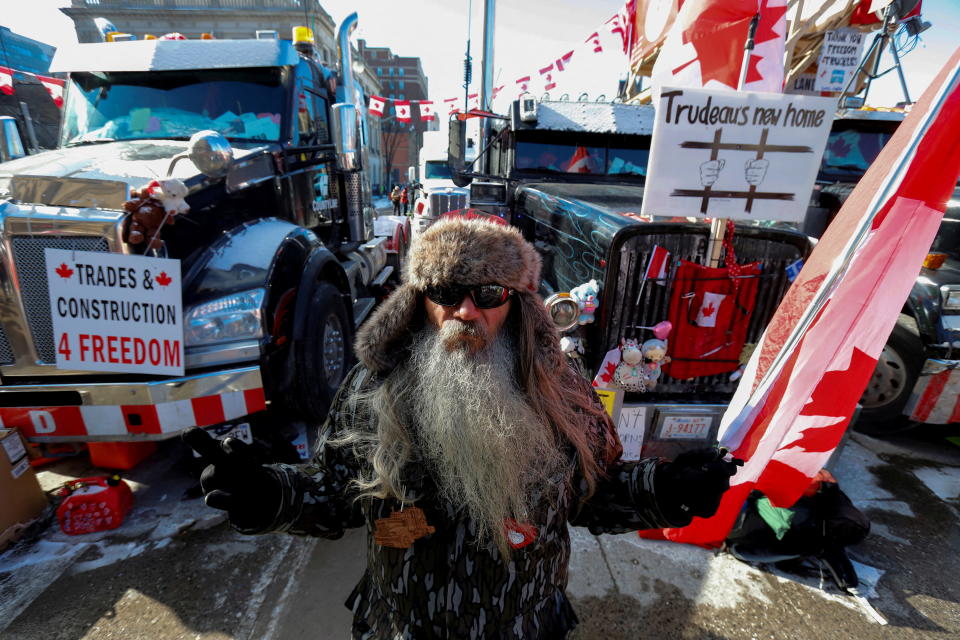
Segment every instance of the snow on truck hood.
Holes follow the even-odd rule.
[[[134,188],[141,188],[153,179],[165,177],[172,157],[187,151],[187,141],[162,140],[132,140],[97,144],[82,145],[54,150],[28,156],[0,164],[0,183],[5,183],[13,176],[41,176],[61,178],[77,178],[91,180],[124,181]],[[186,157],[177,163],[172,176],[184,180],[197,176],[201,171]],[[233,146],[234,159],[239,159],[265,146],[261,143]]]
[[[58,48],[53,59],[49,71],[54,72],[128,72],[285,66],[298,64],[298,55],[290,42],[282,40],[139,40],[135,41],[100,43],[86,43]]]

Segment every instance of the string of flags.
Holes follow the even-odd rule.
[[[388,104],[392,104],[397,122],[408,123],[413,119],[413,105],[417,107],[420,121],[433,121],[436,117],[438,107],[442,104],[446,116],[461,113],[462,96],[447,98],[440,101],[428,100],[402,100],[382,96],[370,95],[368,103],[368,112],[382,118],[388,111]],[[590,34],[579,47],[585,53],[598,54],[604,52],[604,45],[601,39],[601,31],[615,37],[615,43],[626,54],[630,51],[633,40],[633,17],[635,13],[635,0],[627,0],[623,9],[606,20],[602,28]],[[577,49],[573,49],[555,59],[545,66],[538,68],[537,85],[545,91],[552,91],[557,87],[559,74],[565,71],[570,64]],[[517,96],[530,92],[535,83],[533,75],[526,75],[516,79],[514,86]],[[479,93],[471,93],[467,95],[468,111],[481,109]],[[493,88],[491,101],[496,99],[506,85],[502,85]]]
[[[63,108],[63,96],[65,81],[54,77],[43,76],[29,72],[16,70],[16,72],[35,77],[45,88],[50,95],[57,107]],[[13,75],[15,70],[7,67],[0,66],[0,92],[6,95],[14,95],[14,88]]]

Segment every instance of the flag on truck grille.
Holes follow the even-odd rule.
[[[383,117],[386,99],[375,95],[371,95],[369,101],[369,112],[381,117]]]
[[[651,252],[647,267],[643,275],[644,280],[651,280],[655,281],[659,284],[664,285],[668,273],[670,252],[656,244]]]
[[[752,18],[759,12],[760,18],[755,37],[755,47],[749,61],[744,90],[755,91],[781,92],[783,81],[783,62],[786,27],[786,0],[689,0],[682,5],[659,54],[652,73],[652,83],[661,86],[720,88],[738,88],[746,40]]]
[[[720,427],[720,443],[747,463],[734,477],[715,517],[695,520],[689,527],[644,533],[650,537],[663,536],[671,540],[715,546],[725,539],[751,490],[761,490],[775,506],[789,507],[799,498],[840,441],[913,284],[941,220],[960,171],[960,53],[958,49],[877,157],[814,249],[758,343]]]

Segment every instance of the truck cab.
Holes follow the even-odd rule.
[[[386,237],[375,237],[368,176],[365,172],[363,100],[352,78],[349,35],[356,23],[355,13],[340,28],[340,69],[325,68],[314,56],[309,43],[278,40],[153,40],[86,44],[58,51],[52,69],[69,73],[58,149],[0,164],[0,420],[36,442],[165,439],[188,427],[255,419],[268,408],[276,416],[314,422],[324,419],[331,397],[351,364],[351,334],[383,295],[395,268],[387,264]],[[189,211],[161,228],[162,256],[181,261],[185,374],[177,377],[57,368],[44,256],[45,248],[130,255],[157,253],[127,239],[130,215],[123,206],[133,193],[166,176],[186,184]],[[393,231],[378,223],[380,235],[394,237]]]
[[[715,437],[721,417],[737,385],[740,370],[790,284],[789,267],[803,260],[813,246],[806,235],[794,230],[737,224],[727,253],[739,264],[759,262],[762,268],[749,287],[756,287],[742,342],[730,360],[705,375],[696,375],[696,367],[685,367],[683,375],[674,377],[665,366],[656,383],[645,389],[612,383],[611,357],[619,358],[625,348],[639,348],[663,335],[662,323],[674,317],[672,336],[667,336],[666,352],[639,361],[659,367],[678,355],[674,337],[678,329],[678,288],[686,285],[676,278],[681,261],[706,264],[710,224],[675,216],[669,211],[640,216],[654,120],[654,107],[613,103],[551,102],[522,99],[513,103],[509,119],[494,126],[488,174],[471,174],[471,205],[511,222],[538,248],[543,259],[541,293],[564,339],[562,345],[573,363],[599,388],[615,389],[620,408],[621,437],[631,432],[643,441],[643,455],[674,455],[692,439],[708,442]],[[583,316],[582,293],[590,294],[591,280],[596,286],[594,317]],[[670,255],[661,273],[648,277],[652,261],[665,250]],[[453,131],[451,150],[456,165],[457,132]]]

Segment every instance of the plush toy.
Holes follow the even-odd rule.
[[[594,279],[588,282],[577,286],[570,291],[570,295],[577,301],[580,308],[580,313],[578,321],[580,325],[591,323],[594,321],[594,313],[597,307],[597,298],[599,291],[598,283]]]
[[[642,356],[648,361],[644,365],[644,377],[647,390],[653,390],[655,387],[661,375],[661,367],[671,361],[670,357],[666,355],[667,349],[667,341],[662,339],[654,338],[644,342],[641,348]]]
[[[646,383],[644,375],[643,355],[637,341],[633,339],[621,339],[621,354],[620,363],[617,367],[614,376],[614,382],[626,391],[641,392],[646,390]]]
[[[159,249],[165,246],[157,231],[165,224],[174,224],[176,215],[188,212],[189,208],[184,199],[187,193],[187,189],[183,182],[177,179],[168,178],[151,182],[139,192],[134,189],[131,193],[131,199],[126,201],[123,206],[129,215],[125,226],[123,239],[128,244],[137,245],[147,242],[146,249]]]
[[[584,348],[582,342],[579,338],[567,336],[563,336],[560,341],[560,347],[562,352],[571,358],[580,358],[584,352]]]

